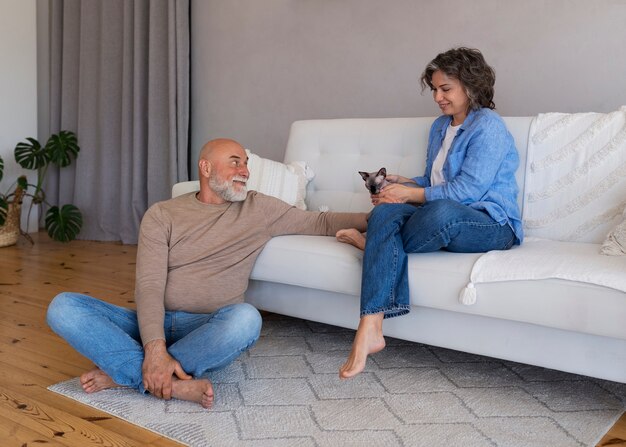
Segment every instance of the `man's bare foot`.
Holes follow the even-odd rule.
[[[81,385],[85,392],[92,393],[106,389],[120,387],[120,385],[116,384],[105,372],[98,368],[95,368],[83,374],[80,377]]]
[[[365,367],[368,355],[381,351],[385,346],[385,340],[382,331],[382,326],[384,314],[379,312],[378,314],[366,315],[361,318],[349,357],[339,371],[340,378],[344,379],[353,377],[363,371]]]
[[[344,229],[340,230],[336,233],[336,237],[338,241],[352,245],[361,250],[364,250],[365,248],[366,239],[364,235],[356,229],[352,228],[350,229]]]
[[[208,409],[212,407],[214,399],[214,394],[213,387],[210,381],[206,379],[181,380],[173,377],[172,382],[172,397],[183,400],[196,402],[201,404],[201,406]]]

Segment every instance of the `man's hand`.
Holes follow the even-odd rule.
[[[144,359],[142,367],[143,383],[144,388],[156,397],[168,400],[171,398],[172,386],[172,377],[173,375],[182,380],[188,380],[193,378],[185,372],[179,362],[169,355],[164,340],[159,339],[151,341],[144,346]]]

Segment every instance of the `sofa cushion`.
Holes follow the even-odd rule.
[[[338,242],[334,237],[320,236],[287,235],[273,238],[268,242],[257,260],[251,275],[252,279],[281,283],[324,290],[334,292],[360,296],[362,263],[363,252],[350,245]],[[425,289],[423,302],[429,302],[429,296],[449,295],[454,298],[467,283],[472,266],[481,254],[456,254],[441,252],[409,255],[409,267],[411,282],[417,277],[417,284],[411,284],[412,289]],[[422,303],[421,293],[417,293],[417,298],[412,298],[412,304]]]
[[[384,166],[389,173],[412,177],[423,175],[425,168],[425,157],[429,130],[436,117],[419,117],[415,118],[352,119],[337,119],[297,121],[292,124],[284,160],[288,163],[297,160],[306,160],[317,176],[307,189],[308,209],[317,210],[323,207],[333,211],[367,212],[373,207],[358,171],[375,171]],[[516,143],[520,157],[520,167],[515,174],[520,190],[518,201],[521,209],[524,180],[524,171],[528,133],[533,117],[505,117],[504,120]]]
[[[562,241],[601,243],[609,230],[619,221],[626,202],[626,106],[620,110],[606,114],[598,113],[579,113],[573,114],[555,113],[539,114],[530,129],[523,214],[525,236]]]
[[[459,293],[469,280],[472,267],[481,254],[439,252],[409,255],[409,283],[412,305],[525,322],[561,329],[626,339],[626,308],[624,304],[626,294],[617,290],[575,281],[552,279],[524,281],[509,281],[476,285],[479,299],[474,306],[464,306],[458,302]],[[337,242],[334,237],[289,235],[273,238],[259,255],[251,275],[251,279],[287,284],[307,288],[352,295],[357,302],[360,297],[362,252],[352,246]]]
[[[257,259],[251,275],[251,279],[287,284],[358,296],[360,296],[363,252],[350,245],[338,242],[335,237],[324,236],[288,235],[273,238],[268,242]],[[412,299],[411,304],[460,311],[465,311],[465,306],[458,305],[458,294],[468,283],[473,265],[483,253],[450,253],[438,250],[438,252],[409,255],[409,274]]]
[[[318,210],[320,206],[336,211],[365,212],[371,210],[371,202],[358,171],[374,171],[386,166],[387,172],[411,177],[425,170],[425,149],[427,144],[428,132],[434,118],[388,118],[386,119],[341,119],[297,121],[292,124],[284,160],[286,163],[296,160],[306,160],[316,174],[307,191],[307,203],[310,209]]]
[[[339,243],[334,237],[326,236],[286,235],[272,238],[266,245],[257,259],[251,275],[251,279],[261,280],[354,295],[360,295],[360,285],[362,258],[363,252],[348,244]]]
[[[249,190],[254,190],[280,199],[303,210],[307,209],[305,201],[307,184],[314,176],[313,171],[302,161],[293,161],[287,164],[264,158],[257,155],[246,149],[249,158],[248,163],[250,174],[247,186]]]

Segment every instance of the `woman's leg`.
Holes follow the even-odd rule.
[[[509,249],[515,242],[515,235],[509,225],[501,225],[484,212],[453,201],[444,199],[425,203],[408,219],[401,232],[404,249],[407,253],[418,253],[433,252],[442,249],[453,252],[473,253]]]
[[[407,258],[400,233],[403,225],[417,209],[414,205],[400,204],[383,204],[375,207],[368,221],[368,229],[363,262],[361,294],[361,317],[350,355],[340,370],[340,378],[351,378],[364,369],[368,355],[382,350],[385,345],[382,329],[382,319],[403,315],[409,312],[409,300],[407,271]]]
[[[375,208],[368,223],[368,231],[364,254],[361,299],[361,319],[348,361],[340,369],[340,378],[353,377],[364,369],[367,356],[384,348],[384,339],[382,335],[382,323],[384,318],[402,315],[410,310],[406,253],[420,253],[437,251],[441,249],[457,252],[479,252],[509,248],[515,243],[515,235],[508,225],[501,226],[487,214],[451,200],[437,200],[418,207],[407,205],[380,205]]]
[[[409,305],[408,284],[406,272],[407,264],[407,258],[403,245],[401,230],[409,218],[415,213],[418,208],[412,205],[404,204],[382,204],[374,208],[368,221],[368,228],[367,239],[364,253],[361,292],[361,316],[383,312],[385,318],[402,315],[408,312]]]

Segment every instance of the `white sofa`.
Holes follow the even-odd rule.
[[[582,281],[555,278],[525,279],[476,283],[477,301],[472,305],[463,305],[459,300],[460,292],[468,285],[473,267],[482,254],[437,253],[409,255],[409,280],[412,306],[410,314],[384,321],[384,332],[388,336],[478,354],[626,383],[626,292],[617,289]],[[428,133],[434,118],[412,118],[308,120],[292,124],[284,163],[305,160],[316,176],[308,185],[306,202],[310,210],[367,211],[371,209],[369,197],[357,170],[373,171],[385,165],[388,172],[409,176],[423,175]],[[358,321],[362,253],[353,247],[339,243],[332,237],[291,235],[274,238],[268,243],[257,260],[246,296],[247,301],[263,310],[349,328],[356,328]],[[613,274],[626,276],[626,257],[609,257],[598,255],[599,243],[558,241],[551,249],[553,258],[568,258],[571,250],[583,257],[591,270],[599,256],[606,262],[598,268],[616,269]],[[524,206],[528,137],[534,117],[506,117],[505,121],[516,142],[520,155],[520,168],[516,175],[520,189],[519,204]],[[617,222],[615,216],[610,216],[595,227],[596,234],[606,234],[607,229]],[[524,244],[508,254],[519,255],[526,249]]]

